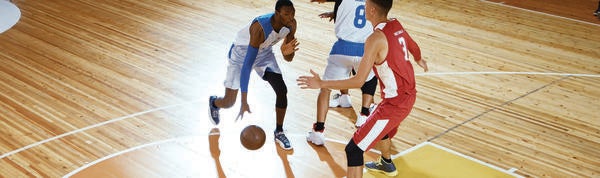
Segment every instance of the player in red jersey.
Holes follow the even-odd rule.
[[[362,177],[363,159],[363,153],[377,144],[382,154],[378,161],[364,164],[368,170],[382,172],[390,176],[397,176],[397,171],[391,159],[391,139],[396,133],[398,127],[411,111],[416,99],[415,78],[412,65],[409,60],[409,52],[413,55],[415,62],[426,71],[428,71],[426,61],[422,59],[419,47],[396,19],[388,19],[387,15],[393,4],[392,0],[366,0],[366,18],[374,25],[374,31],[365,42],[365,53],[355,76],[345,80],[321,80],[318,74],[311,70],[312,76],[300,76],[297,80],[300,87],[304,89],[309,88],[316,89],[320,88],[339,89],[361,87],[372,68],[379,79],[381,90],[382,101],[369,117],[364,125],[357,130],[345,148],[348,165],[347,177]]]

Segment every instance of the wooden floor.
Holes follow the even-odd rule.
[[[207,97],[214,94],[222,95],[227,52],[236,32],[256,15],[273,11],[274,3],[268,0],[243,1],[235,0],[211,1],[160,0],[152,1],[125,0],[113,1],[76,0],[42,1],[14,0],[22,14],[20,23],[0,36],[0,177],[61,177],[67,175],[90,177],[96,175],[132,177],[140,174],[101,174],[101,172],[143,172],[146,177],[200,177],[204,175],[235,177],[343,177],[345,170],[344,144],[352,134],[355,111],[351,109],[333,109],[328,116],[326,136],[330,139],[326,147],[311,147],[303,138],[315,119],[317,90],[300,90],[295,83],[296,76],[308,74],[309,69],[323,71],[328,53],[335,39],[332,23],[318,18],[319,13],[331,10],[333,4],[311,4],[307,1],[295,1],[300,47],[293,62],[278,61],[288,86],[289,103],[285,126],[295,148],[292,152],[281,151],[272,141],[271,132],[274,128],[274,95],[266,83],[252,75],[249,99],[253,113],[240,122],[234,122],[237,106],[222,113],[223,123],[216,128],[221,134],[215,139],[215,128],[208,122]],[[488,1],[472,0],[396,0],[390,16],[398,18],[420,46],[424,57],[429,63],[430,73],[417,72],[418,98],[412,113],[402,124],[392,143],[396,154],[423,142],[429,141],[503,169],[516,169],[515,173],[527,177],[600,177],[600,34],[600,25],[517,8]],[[244,150],[237,144],[239,129],[248,124],[256,124],[267,130],[267,143],[261,151],[252,152]],[[354,108],[359,107],[359,90],[351,90]],[[569,3],[589,3],[592,8],[598,5],[592,0],[576,0]],[[281,172],[268,172],[273,168],[255,167],[262,164],[273,166]],[[365,159],[370,160],[374,157],[370,152]]]

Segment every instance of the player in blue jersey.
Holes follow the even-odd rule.
[[[295,37],[296,28],[295,11],[293,4],[290,0],[277,0],[275,7],[275,12],[263,15],[257,17],[241,30],[238,33],[229,52],[226,79],[224,83],[226,89],[224,97],[209,96],[209,108],[211,120],[214,124],[219,124],[220,120],[219,113],[219,108],[229,108],[235,104],[238,91],[241,87],[241,105],[238,118],[241,118],[245,112],[251,112],[247,102],[248,86],[250,75],[252,69],[264,80],[268,82],[272,87],[276,94],[276,128],[274,132],[274,136],[275,140],[282,148],[288,150],[293,148],[283,131],[283,124],[287,107],[287,88],[282,77],[281,71],[277,64],[276,59],[272,50],[272,46],[283,39],[283,43],[281,46],[281,53],[286,61],[292,61],[299,44]]]
[[[365,13],[365,0],[311,0],[311,2],[320,2],[335,1],[334,11],[325,13],[318,15],[322,18],[329,18],[335,21],[335,32],[338,39],[334,44],[330,52],[327,65],[323,76],[323,80],[341,80],[349,78],[353,69],[357,71],[364,51],[364,43],[368,36],[373,32],[372,25],[366,20]],[[313,126],[312,131],[308,133],[307,140],[316,145],[323,145],[325,137],[323,133],[325,128],[324,124],[325,122],[328,109],[328,101],[331,91],[329,88],[321,88],[317,101],[317,119]],[[362,105],[361,110],[355,126],[359,127],[365,122],[370,113],[370,108],[377,85],[377,79],[372,70],[361,89],[362,93]]]

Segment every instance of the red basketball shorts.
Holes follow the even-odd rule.
[[[416,94],[404,94],[391,98],[386,98],[379,104],[374,112],[369,116],[367,120],[354,134],[352,139],[356,143],[358,147],[365,151],[369,150],[371,148],[387,134],[390,140],[395,135],[400,124],[408,115],[412,109],[416,99]]]

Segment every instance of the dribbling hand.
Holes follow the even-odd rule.
[[[238,115],[235,120],[237,120],[235,121],[243,119],[243,116],[245,112],[252,113],[248,104],[246,103],[242,103],[240,109],[240,111]]]

